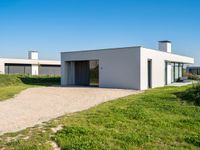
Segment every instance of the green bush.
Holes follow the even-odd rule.
[[[0,86],[5,86],[18,85],[22,84],[35,85],[59,85],[60,83],[60,77],[58,76],[39,76],[27,75],[23,75],[17,74],[19,75],[0,75]]]
[[[193,84],[192,88],[189,89],[184,93],[183,98],[187,99],[194,102],[194,104],[200,106],[200,80],[197,82],[199,83]]]
[[[188,79],[195,80],[200,80],[200,76],[199,75],[187,74],[186,77],[187,75]]]
[[[59,85],[60,83],[60,77],[58,76],[48,76],[50,75],[46,76],[32,76],[28,75],[30,76],[21,76],[17,77],[20,78],[21,82],[25,83],[23,84],[36,85]]]
[[[200,135],[193,135],[195,136],[190,136],[185,138],[185,141],[194,145],[200,147]]]

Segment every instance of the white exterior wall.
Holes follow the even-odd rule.
[[[5,72],[5,65],[2,59],[0,57],[0,74],[4,74]]]
[[[38,75],[39,73],[39,66],[37,65],[32,65],[31,67],[31,71],[32,75]]]
[[[99,87],[104,87],[123,88],[140,89],[140,47],[132,47],[130,48],[120,48],[104,50],[85,51],[79,52],[67,52],[61,53],[61,62],[62,64],[61,69],[62,71],[61,76],[62,76],[61,80],[61,84],[65,86],[66,85],[70,85],[72,82],[69,83],[67,70],[68,66],[66,62],[69,61],[93,60],[99,60]]]
[[[141,85],[139,89],[144,90],[148,88],[148,78],[147,65],[147,61],[148,59],[152,59],[152,88],[164,86],[165,84],[165,61],[173,62],[190,63],[194,63],[194,59],[189,57],[182,56],[170,53],[158,51],[159,50],[154,50],[145,48],[141,48],[141,59],[140,63],[141,67],[140,73],[141,75],[140,81]],[[168,84],[171,80],[171,70],[169,74],[168,72],[168,77],[169,79]],[[170,66],[168,66],[169,71],[170,70]]]
[[[62,74],[61,83],[63,85],[74,85],[75,83],[75,63],[73,62],[68,62],[62,61],[61,67],[62,66],[63,66],[61,70],[61,76]]]

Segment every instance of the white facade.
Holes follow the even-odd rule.
[[[165,52],[163,52],[156,50],[144,48],[141,48],[140,53],[141,51],[140,60],[140,66],[141,70],[140,75],[140,89],[143,90],[148,88],[147,85],[147,59],[152,59],[152,87],[160,87],[165,85],[165,62],[174,62],[188,64],[192,64],[194,63],[194,59],[189,57],[183,56]],[[170,84],[171,82],[171,67],[172,66],[168,65],[168,76],[167,83]]]
[[[31,67],[31,74],[34,75],[38,75],[39,73],[39,65],[32,64]]]
[[[6,68],[6,64],[19,65],[30,65],[31,71],[30,71],[32,75],[38,75],[39,73],[39,67],[42,66],[60,66],[61,64],[61,62],[60,61],[48,60],[39,60],[38,57],[38,52],[34,51],[30,51],[28,54],[28,59],[20,59],[4,58],[0,58],[0,74],[5,74],[6,72],[5,73]]]
[[[99,87],[125,88],[144,90],[148,88],[149,79],[148,74],[148,62],[150,59],[151,63],[151,88],[163,86],[167,83],[167,84],[171,83],[171,66],[170,62],[177,62],[189,64],[194,63],[194,59],[189,57],[182,56],[170,53],[171,52],[166,52],[139,47],[128,47],[126,48],[120,48],[97,50],[85,51],[65,52],[61,53],[61,84],[64,86],[71,85],[75,85],[75,61],[99,60]],[[166,77],[166,69],[167,67],[167,80]],[[166,67],[166,62],[169,62]]]

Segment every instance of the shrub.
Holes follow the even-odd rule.
[[[200,80],[197,82],[199,83],[193,84],[193,87],[186,91],[185,96],[186,97],[191,100],[194,101],[195,104],[199,106],[200,106]]]
[[[200,76],[198,75],[194,75],[190,73],[188,73],[185,75],[189,78],[187,79],[196,80],[200,80]]]
[[[14,75],[0,75],[0,86],[4,86],[17,85],[23,84],[34,85],[59,85],[60,83],[60,77],[58,76],[39,76],[27,75],[23,75],[18,74]]]
[[[190,136],[185,138],[185,141],[188,143],[190,143],[196,146],[200,147],[200,136],[198,135],[194,135],[196,136]]]

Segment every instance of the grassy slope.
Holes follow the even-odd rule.
[[[139,149],[150,149],[154,148],[159,149],[196,149],[200,148],[200,107],[194,106],[177,97],[180,93],[185,91],[190,86],[178,88],[176,87],[168,87],[149,90],[142,94],[129,96],[124,98],[121,98],[116,101],[108,102],[88,110],[68,116],[66,115],[45,124],[45,125],[24,130],[17,133],[7,134],[1,137],[0,144],[0,148],[5,147],[3,148],[10,149],[14,147],[16,149],[52,149],[48,142],[53,140],[57,142],[62,149]],[[59,126],[57,125],[64,125],[64,128],[60,131],[56,133],[51,132],[51,128]]]
[[[14,85],[12,86],[8,86],[0,87],[0,101],[5,100],[11,98],[23,90],[27,89],[28,88],[33,86],[23,85]]]
[[[41,76],[37,76],[19,75],[0,75],[0,101],[5,100],[12,97],[17,94],[23,90],[24,90],[30,87],[41,86],[58,85],[59,83],[59,77]]]

